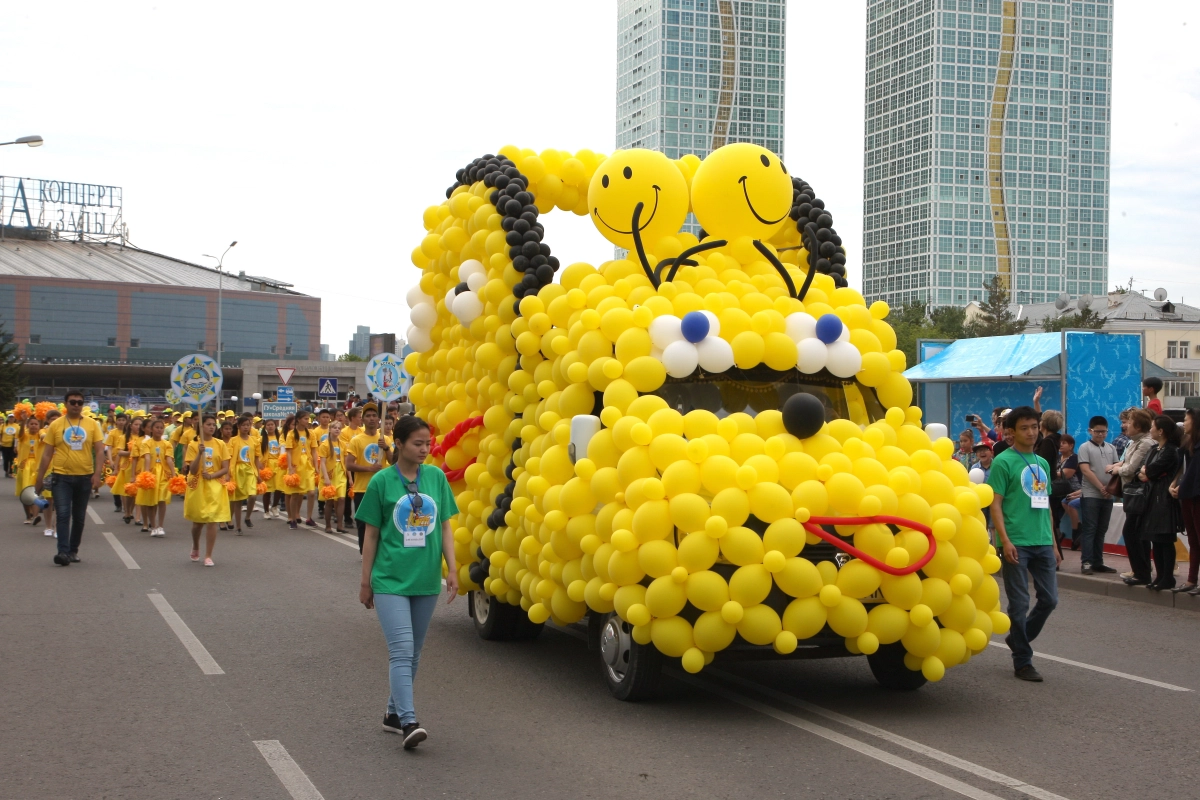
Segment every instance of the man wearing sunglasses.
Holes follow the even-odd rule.
[[[64,400],[66,414],[50,423],[44,439],[46,445],[37,473],[35,484],[39,493],[45,487],[51,489],[56,515],[58,551],[53,560],[59,567],[80,561],[78,554],[89,499],[102,483],[104,432],[94,418],[83,416],[84,398],[80,391],[67,391]],[[48,470],[51,474],[49,481],[44,481]]]

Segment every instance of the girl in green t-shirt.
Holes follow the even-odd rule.
[[[441,589],[443,557],[447,568],[445,582],[450,603],[459,593],[453,539],[449,519],[459,511],[444,472],[435,466],[423,465],[433,441],[428,423],[415,416],[405,416],[395,426],[394,437],[395,464],[375,472],[356,510],[356,518],[365,524],[360,600],[368,610],[375,607],[389,648],[391,691],[383,724],[385,730],[403,735],[403,747],[410,750],[428,737],[415,716],[412,684],[418,664],[422,646]]]

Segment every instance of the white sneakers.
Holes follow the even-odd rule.
[[[44,536],[49,537],[56,537],[56,532],[54,529],[48,528],[44,530]]]
[[[163,528],[159,527],[160,528],[155,528],[150,532],[151,537],[160,538],[165,536],[165,532]]]

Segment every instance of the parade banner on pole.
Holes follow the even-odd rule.
[[[385,402],[398,399],[402,394],[402,363],[400,357],[393,353],[381,353],[370,359],[366,367],[366,381],[368,391],[377,398]]]
[[[204,354],[191,354],[180,359],[172,369],[170,379],[172,390],[178,393],[181,402],[199,408],[219,396],[223,383],[223,371],[215,360]]]

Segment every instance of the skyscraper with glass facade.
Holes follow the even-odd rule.
[[[701,157],[728,142],[751,141],[783,156],[784,43],[786,22],[786,0],[741,3],[730,0],[619,0],[616,147],[657,149],[673,159],[691,153]]]
[[[1008,285],[1016,303],[1044,303],[1060,295],[1104,294],[1107,285],[1112,3],[1022,2],[1003,0],[868,0],[864,190],[864,294],[869,300],[961,306],[983,298],[983,285],[999,274]]]

